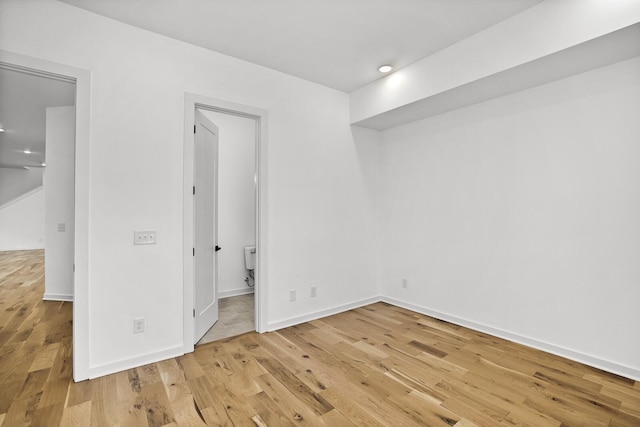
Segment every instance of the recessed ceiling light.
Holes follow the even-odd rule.
[[[46,163],[44,162],[42,162],[41,165],[42,167],[46,167]]]
[[[378,71],[382,73],[387,73],[393,70],[393,67],[390,65],[380,65],[382,66],[378,67]]]
[[[27,149],[26,149],[22,152],[25,154],[30,154],[32,153],[31,150]]]
[[[5,131],[3,127],[2,129],[0,126],[0,132],[4,132]]]

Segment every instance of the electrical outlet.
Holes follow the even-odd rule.
[[[290,302],[292,302],[296,301],[296,290],[290,290],[289,294],[289,298]]]
[[[317,296],[317,288],[316,286],[312,286],[310,289],[310,297],[314,298],[315,297]]]
[[[147,245],[156,244],[156,230],[148,230],[146,231],[134,231],[134,245]]]
[[[407,278],[403,278],[402,281],[402,287],[404,288],[408,288],[408,280]]]
[[[144,332],[145,326],[145,319],[143,318],[135,318],[134,321],[134,325],[133,332],[136,333],[140,333]]]

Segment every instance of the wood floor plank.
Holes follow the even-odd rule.
[[[167,425],[175,422],[175,417],[170,403],[165,391],[164,384],[161,382],[155,382],[150,384],[146,384],[142,387],[140,395],[142,398],[142,403],[149,427],[158,427]]]
[[[320,395],[314,391],[303,382],[292,372],[276,359],[270,358],[266,358],[257,360],[269,373],[273,378],[283,384],[290,393],[294,394],[316,413],[320,416],[332,410],[333,406]]]
[[[206,425],[203,416],[198,411],[192,394],[183,372],[174,358],[169,360],[163,361],[157,363],[158,368],[166,393],[174,414],[177,425],[202,426]]]
[[[44,386],[41,398],[38,407],[40,409],[52,406],[59,406],[63,409],[66,398],[66,394],[68,390],[69,380],[67,379],[60,379],[56,380],[48,380]]]
[[[295,395],[290,393],[285,386],[274,378],[269,374],[265,374],[256,378],[257,382],[263,391],[262,393],[275,405],[279,408],[287,420],[287,422],[305,426],[312,425],[317,425],[313,421],[317,416],[314,410],[307,405]]]
[[[247,402],[256,414],[251,419],[255,422],[257,418],[261,424],[258,425],[271,426],[275,426],[292,427],[296,425],[290,420],[288,418],[272,400],[268,397],[266,393],[261,391],[260,392],[248,397]]]
[[[426,398],[419,392],[413,391],[405,395],[397,394],[390,395],[390,400],[394,403],[398,409],[411,416],[415,424],[422,424],[430,426],[450,426],[455,425],[462,418],[442,405],[434,403],[431,399]]]
[[[529,408],[524,408],[521,404],[512,408],[501,424],[509,426],[520,426],[543,427],[558,427],[562,425],[561,421],[552,418]]]
[[[364,424],[356,424],[355,420],[348,418],[340,412],[335,409],[325,414],[320,417],[323,425],[328,426],[354,427]]]
[[[64,408],[63,404],[58,404],[54,405],[49,405],[44,407],[40,407],[37,409],[31,422],[31,426],[36,426],[47,427],[60,424]]]
[[[640,427],[640,382],[384,303],[378,303],[266,334],[251,333],[198,346],[193,353],[79,383],[72,382],[72,303],[43,300],[44,268],[43,251],[0,252],[0,426],[208,426],[436,426],[524,426],[547,427],[570,426]]]
[[[60,424],[63,426],[73,427],[77,427],[86,426],[87,420],[91,420],[91,413],[92,401],[86,401],[77,405],[64,408]]]

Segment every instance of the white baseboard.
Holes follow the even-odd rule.
[[[43,300],[48,301],[62,301],[73,302],[73,295],[71,294],[61,294],[49,293],[45,293],[43,297]]]
[[[88,380],[111,374],[142,366],[160,361],[184,355],[183,346],[177,346],[164,350],[118,361],[101,365],[93,366],[89,368]],[[75,381],[83,380],[81,378]]]
[[[218,299],[222,299],[235,296],[248,294],[253,293],[254,293],[254,288],[253,288],[245,287],[247,288],[242,288],[223,291],[218,292]]]
[[[0,252],[19,251],[43,250],[44,250],[44,246],[39,246],[37,247],[0,247]]]
[[[436,311],[397,299],[388,297],[381,297],[381,301],[416,312],[484,333],[501,338],[543,351],[615,374],[638,381],[640,381],[640,370],[569,349],[535,339],[499,329],[447,314]]]
[[[380,301],[379,295],[354,302],[337,306],[303,315],[274,322],[268,324],[267,331],[272,331],[314,320],[332,315],[378,302]]]

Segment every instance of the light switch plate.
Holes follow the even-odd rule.
[[[145,231],[134,231],[134,245],[147,245],[156,244],[156,230],[147,230]]]

